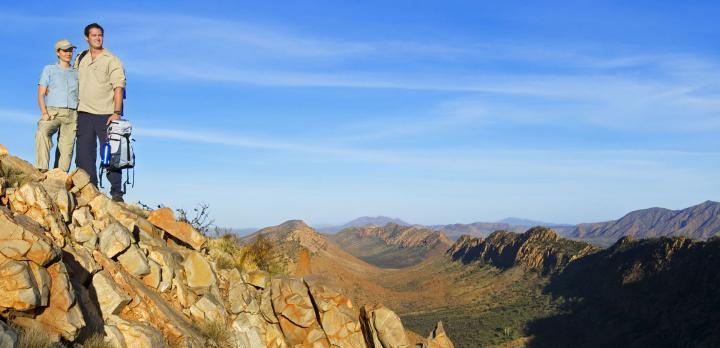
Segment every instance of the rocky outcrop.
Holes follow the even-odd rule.
[[[360,317],[366,343],[369,348],[389,348],[391,347],[404,348],[410,347],[409,342],[399,317],[395,313],[381,305],[373,306],[366,305],[361,308]]]
[[[438,322],[435,329],[432,331],[427,339],[427,342],[422,345],[422,348],[454,348],[454,345],[445,332],[442,322]]]
[[[605,347],[715,347],[720,345],[720,298],[717,294],[720,284],[720,239],[714,238],[707,241],[699,241],[681,237],[635,240],[631,237],[624,237],[609,248],[587,256],[570,264],[544,289],[554,297],[569,299],[562,308],[562,315],[547,318],[534,323],[530,327],[529,334],[533,336],[533,346],[576,347],[582,346]]]
[[[313,280],[286,276],[273,276],[254,265],[246,270],[222,268],[207,249],[207,239],[186,223],[176,221],[170,209],[148,212],[112,201],[89,182],[88,174],[79,169],[68,174],[58,171],[40,173],[27,163],[0,151],[0,310],[0,347],[13,346],[18,341],[15,331],[5,324],[9,321],[20,327],[39,326],[56,340],[67,342],[81,341],[93,334],[101,334],[108,347],[200,347],[217,345],[243,347],[367,347],[366,342],[373,342],[372,347],[403,347],[407,345],[406,335],[398,316],[383,306],[369,307],[364,318],[348,297]],[[326,248],[326,241],[310,228],[303,228],[300,222],[290,222],[288,226],[264,232],[276,233],[301,242],[310,253]],[[225,333],[222,343],[210,341],[219,339],[203,329],[209,325]]]
[[[453,260],[460,261],[464,263],[479,262],[488,264],[505,269],[517,266],[538,271],[544,274],[556,273],[561,270],[571,262],[581,257],[597,251],[598,249],[586,243],[564,239],[552,230],[542,227],[535,227],[522,234],[502,231],[497,231],[488,236],[485,240],[468,236],[461,237],[448,251]]]
[[[161,208],[150,213],[148,221],[159,228],[164,230],[176,238],[197,250],[203,247],[206,242],[206,238],[196,230],[189,224],[185,222],[180,222],[176,220],[172,211],[170,208]]]

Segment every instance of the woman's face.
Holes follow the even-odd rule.
[[[64,62],[69,63],[71,60],[73,53],[73,48],[68,48],[70,49],[64,50],[61,49],[56,52],[59,59]]]

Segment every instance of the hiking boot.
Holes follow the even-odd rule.
[[[116,194],[112,194],[112,201],[116,202],[123,203],[124,201],[122,193],[114,193]]]

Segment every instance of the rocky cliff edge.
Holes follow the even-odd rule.
[[[218,263],[210,241],[187,223],[176,220],[171,210],[166,208],[148,212],[131,205],[113,202],[90,183],[89,176],[80,169],[67,174],[57,169],[42,174],[28,163],[12,155],[0,144],[0,347],[16,347],[23,331],[34,327],[50,334],[51,339],[69,344],[81,344],[91,337],[101,337],[103,345],[117,347],[367,347],[376,348],[407,347],[411,344],[398,316],[383,305],[356,306],[346,296],[311,279],[271,275],[254,267],[224,267]],[[453,347],[440,324],[418,345],[424,347]]]

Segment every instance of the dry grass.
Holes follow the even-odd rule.
[[[21,171],[14,170],[13,168],[2,166],[2,163],[0,161],[0,171],[2,175],[6,180],[6,187],[20,187],[26,183],[32,181],[32,178]]]
[[[14,327],[18,333],[18,348],[50,348],[57,347],[53,341],[53,337],[39,326],[38,325],[34,325],[28,328],[24,328]]]
[[[144,218],[148,218],[150,212],[144,209],[140,206],[136,204],[125,204],[125,208],[131,212],[139,216]]]
[[[104,348],[108,346],[108,344],[104,341],[104,337],[100,334],[96,333],[85,339],[81,346],[83,348]]]
[[[227,327],[223,322],[217,321],[209,321],[201,323],[195,325],[196,328],[207,341],[207,346],[215,348],[229,348],[234,346],[232,338],[233,338],[232,330]]]
[[[211,253],[214,255],[216,264],[219,269],[230,269],[235,268],[241,271],[244,269],[244,264],[247,254],[246,250],[240,243],[236,236],[228,233],[217,239],[210,240],[210,248],[216,249],[218,253]]]

